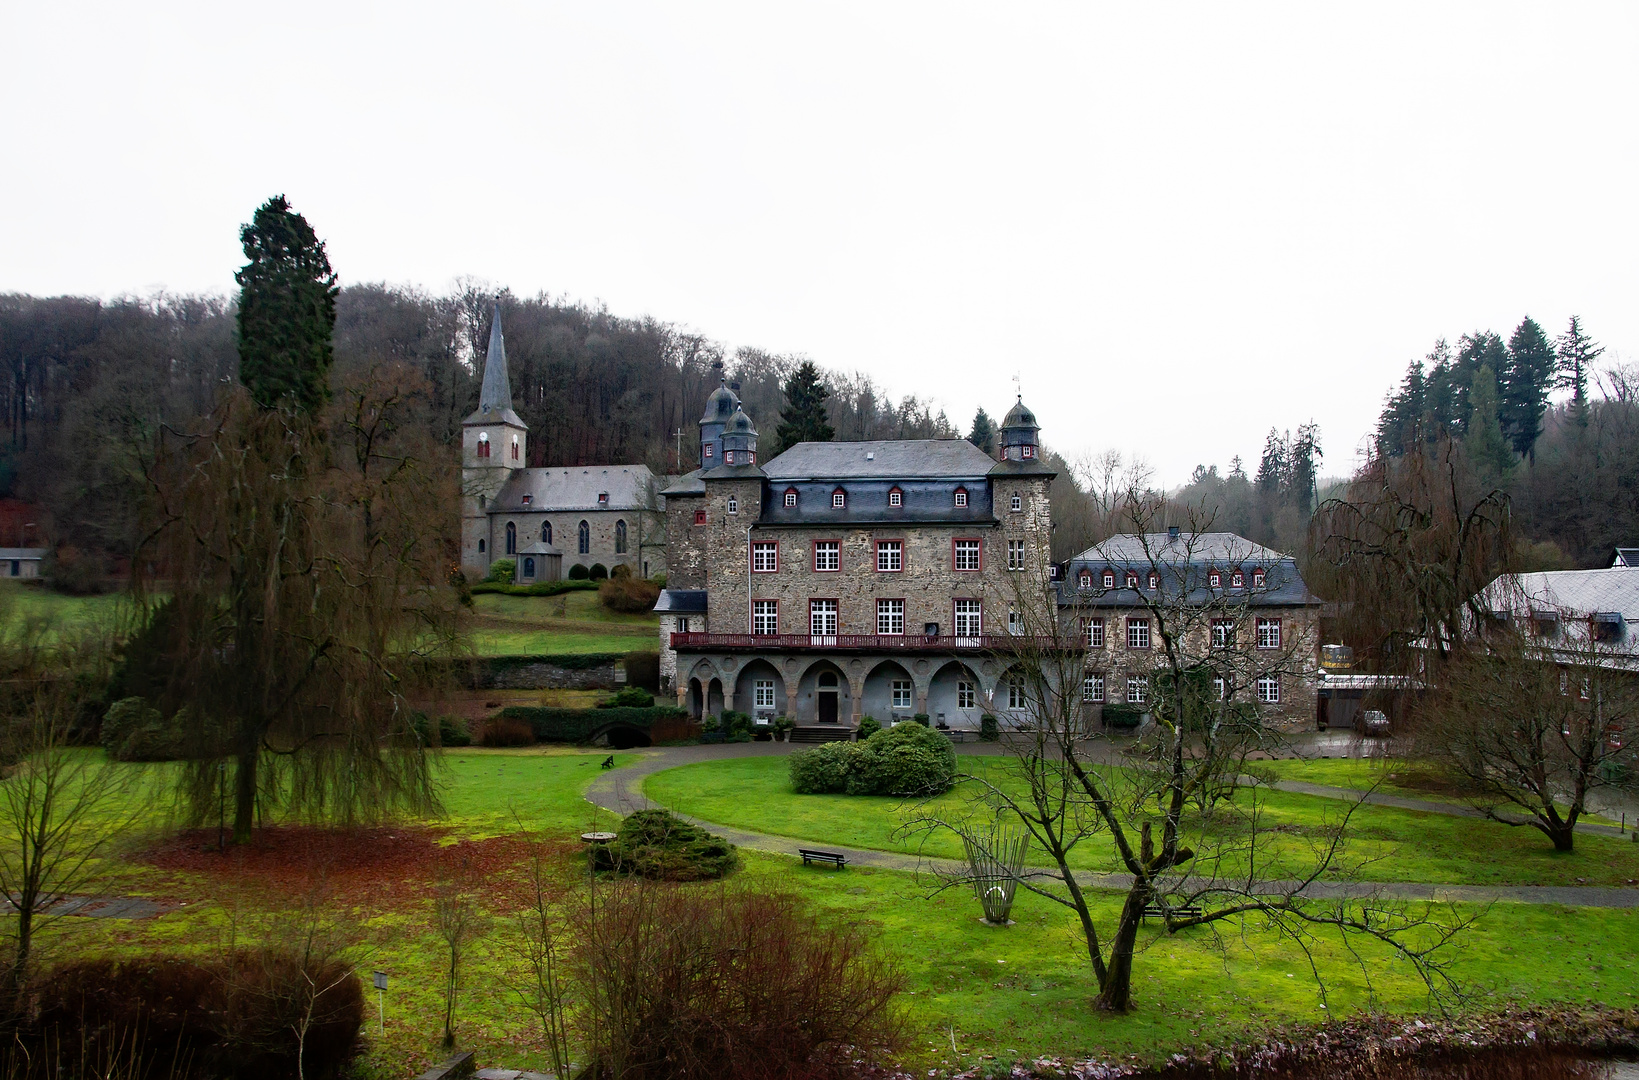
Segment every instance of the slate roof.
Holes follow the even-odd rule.
[[[43,559],[49,548],[0,548],[0,560],[34,560]]]
[[[1618,627],[1620,637],[1609,646],[1618,652],[1639,655],[1639,571],[1639,566],[1615,566],[1601,569],[1540,572],[1501,576],[1481,591],[1481,605],[1493,612],[1506,612],[1520,619],[1531,618],[1531,612],[1555,611],[1561,615],[1561,631],[1572,644],[1586,646],[1592,620]]]
[[[995,462],[981,450],[964,440],[896,440],[849,442],[807,442],[796,444],[763,465],[763,469],[771,481],[814,479],[847,479],[982,478],[988,474]]]
[[[691,614],[704,614],[707,610],[707,590],[697,590],[665,589],[661,591],[660,595],[653,610],[658,613]]]
[[[1159,573],[1159,589],[1164,593],[1183,592],[1182,602],[1189,604],[1242,600],[1251,607],[1319,606],[1323,602],[1306,588],[1293,558],[1228,532],[1194,533],[1180,532],[1176,538],[1167,533],[1119,534],[1089,548],[1069,561],[1062,580],[1055,583],[1061,606],[1134,607],[1153,595],[1148,588],[1148,575],[1153,569]],[[1103,590],[1101,572],[1107,567],[1116,570],[1116,588]],[[1264,588],[1253,587],[1251,573],[1260,567],[1267,572]],[[1094,576],[1092,589],[1081,590],[1078,577],[1084,568]],[[1139,574],[1140,589],[1125,588],[1125,574],[1129,569]],[[1245,587],[1234,590],[1231,575],[1235,569],[1243,570]],[[1208,575],[1213,569],[1222,572],[1219,589],[1211,589]]]
[[[702,478],[704,469],[697,469],[681,476],[671,478],[671,482],[659,493],[665,497],[704,495],[706,488]]]
[[[499,307],[498,302],[494,307],[490,339],[482,379],[478,409],[465,420],[464,424],[505,422],[521,427],[527,427],[513,409]]]
[[[516,469],[485,509],[490,513],[575,512],[654,509],[650,495],[655,477],[645,465],[592,466]],[[598,493],[608,493],[607,505],[598,503]],[[525,494],[533,496],[529,505],[522,502]]]
[[[562,550],[542,541],[537,541],[520,549],[517,554],[522,555],[562,556],[564,554]]]
[[[701,473],[702,479],[716,480],[729,479],[748,479],[761,478],[766,475],[763,470],[754,464],[742,465],[721,465]]]
[[[1639,547],[1616,547],[1611,566],[1639,567]]]

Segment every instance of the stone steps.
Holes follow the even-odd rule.
[[[794,743],[821,743],[839,741],[847,741],[851,736],[853,731],[851,727],[839,724],[829,725],[818,726],[801,726],[794,728],[790,734],[790,741]]]

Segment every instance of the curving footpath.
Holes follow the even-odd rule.
[[[1367,895],[1396,899],[1467,903],[1512,902],[1607,908],[1639,908],[1639,888],[1599,886],[1493,886],[1450,884],[1361,882],[1357,883],[1315,883],[1304,894],[1320,898]],[[671,747],[643,750],[641,761],[603,774],[590,784],[584,797],[596,805],[623,816],[636,810],[661,807],[642,793],[642,782],[653,773],[693,763],[734,758],[783,756],[801,748],[792,744],[752,743]],[[846,855],[850,865],[933,874],[958,872],[966,865],[953,860],[833,845],[818,839],[809,840],[759,833],[681,815],[744,848],[796,857],[797,847],[817,844]],[[1459,816],[1479,817],[1467,807],[1391,796],[1367,796],[1367,802]],[[1276,789],[1343,799],[1360,799],[1359,791],[1295,782],[1280,782]],[[1129,874],[1084,874],[1077,879],[1092,888],[1125,889],[1132,882]],[[959,753],[995,752],[991,748],[958,748]],[[1589,831],[1615,833],[1614,828],[1590,827]]]

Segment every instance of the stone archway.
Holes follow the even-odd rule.
[[[782,673],[767,659],[758,658],[745,664],[737,674],[732,700],[734,709],[754,717],[771,717],[785,712],[787,708],[786,682]]]
[[[854,712],[853,692],[846,675],[838,665],[829,660],[818,660],[804,671],[798,684],[798,723],[805,725],[849,725]]]
[[[964,662],[952,660],[937,669],[928,686],[927,709],[931,724],[936,725],[942,720],[949,728],[979,730],[982,716],[991,711],[980,676]]]
[[[860,709],[863,715],[871,715],[887,727],[893,721],[910,719],[917,711],[917,686],[909,670],[897,660],[883,660],[875,665],[864,677]]]

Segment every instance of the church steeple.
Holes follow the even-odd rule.
[[[499,304],[494,305],[491,332],[482,380],[479,407],[480,412],[512,410],[512,403]]]

